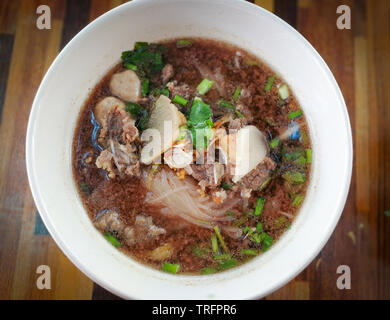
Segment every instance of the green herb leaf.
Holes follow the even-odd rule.
[[[262,241],[263,242],[262,249],[263,252],[267,251],[272,244],[273,242],[273,238],[269,235],[267,233],[263,232],[261,235]]]
[[[214,226],[214,230],[219,241],[222,247],[225,252],[228,252],[228,248],[227,247],[219,230],[218,226]]]
[[[179,48],[188,47],[192,45],[192,42],[190,40],[182,39],[180,41],[179,39],[176,43],[176,47]]]
[[[220,269],[225,270],[233,267],[237,265],[237,259],[233,258],[232,259],[226,260],[221,264],[219,266]]]
[[[297,110],[295,111],[290,113],[286,116],[290,119],[292,119],[302,116],[303,112],[302,114],[302,110]]]
[[[304,198],[305,197],[301,194],[299,194],[295,196],[293,200],[292,205],[296,207],[300,205],[302,202]]]
[[[226,190],[230,190],[234,185],[232,184],[228,184],[224,182],[222,182],[221,185],[222,188]]]
[[[149,91],[149,79],[146,78],[142,80],[142,87],[141,92],[143,97],[147,96],[147,95]]]
[[[167,272],[170,273],[175,274],[179,271],[180,265],[176,264],[172,264],[165,262],[162,265],[162,270]]]
[[[173,101],[174,102],[184,106],[188,103],[188,100],[178,95],[175,95]]]
[[[254,213],[255,216],[260,216],[262,212],[264,205],[265,202],[265,198],[263,197],[259,197],[257,200]]]
[[[258,255],[258,251],[255,249],[241,249],[241,251],[240,252],[245,255],[256,256]]]
[[[197,91],[200,95],[204,95],[205,94],[210,90],[214,83],[214,82],[205,78],[201,82],[197,87]]]
[[[121,246],[121,244],[119,240],[114,237],[114,236],[107,232],[105,234],[104,232],[104,237],[115,247],[117,248]]]
[[[233,101],[236,102],[237,102],[241,93],[241,88],[239,87],[237,87],[234,93],[233,97]]]
[[[309,165],[312,161],[312,153],[311,149],[306,149],[306,156],[307,162]]]
[[[221,254],[219,255],[214,255],[214,259],[217,260],[222,260],[231,259],[231,254]]]
[[[202,268],[200,271],[201,274],[204,275],[216,273],[218,271],[217,268],[211,267],[205,267],[207,268]]]
[[[269,77],[267,81],[267,83],[265,87],[265,91],[268,92],[270,91],[272,87],[275,80],[275,76],[273,75]]]
[[[215,234],[214,233],[211,237],[211,244],[213,252],[216,253],[218,252],[218,243],[217,238]]]
[[[273,149],[277,147],[279,144],[280,140],[277,136],[276,138],[272,139],[270,143],[270,147]]]
[[[129,101],[126,105],[126,111],[133,115],[137,120],[136,123],[136,127],[137,125],[138,129],[142,130],[146,129],[149,118],[149,116],[147,110],[142,107],[138,104],[130,102]]]
[[[301,184],[305,182],[306,180],[306,174],[302,173],[298,171],[288,171],[281,176],[292,185],[295,184]]]

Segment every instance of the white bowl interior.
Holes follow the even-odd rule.
[[[251,298],[266,295],[288,281],[304,268],[317,254],[326,242],[335,227],[344,205],[350,180],[352,160],[352,142],[348,117],[343,98],[329,69],[312,47],[293,29],[274,15],[244,1],[228,0],[159,0],[136,0],[111,11],[89,25],[71,41],[54,62],[43,80],[36,97],[30,117],[27,140],[27,162],[29,178],[34,198],[44,221],[54,239],[69,258],[92,279],[114,293],[126,298],[170,299]],[[113,65],[119,62],[121,52],[132,48],[134,41],[153,41],[176,37],[187,37],[191,36],[220,39],[237,45],[255,54],[285,79],[298,99],[308,119],[313,145],[313,159],[311,183],[301,211],[289,231],[265,254],[238,268],[219,274],[208,276],[187,276],[166,274],[142,265],[117,251],[97,232],[89,220],[77,193],[73,179],[71,161],[73,135],[80,109],[92,88]]]

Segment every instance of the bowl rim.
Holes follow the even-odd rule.
[[[76,258],[57,233],[49,218],[50,214],[45,209],[43,205],[33,166],[34,134],[34,125],[42,93],[51,74],[54,70],[56,66],[68,52],[74,43],[97,24],[101,23],[106,19],[117,14],[127,7],[135,6],[138,2],[154,2],[151,0],[133,0],[108,11],[91,22],[75,35],[60,52],[51,64],[44,76],[40,84],[34,99],[30,113],[28,122],[26,140],[26,166],[28,179],[33,198],[39,213],[51,236],[61,250],[73,264],[93,281],[114,294],[125,299],[138,298],[121,292],[103,279],[97,277],[88,269],[84,267],[83,263]],[[302,263],[300,268],[298,268],[274,287],[254,296],[247,297],[244,299],[254,299],[266,296],[280,288],[293,279],[307,267],[323,248],[333,233],[343,211],[348,194],[352,175],[353,161],[353,143],[351,126],[348,111],[340,88],[333,74],[328,66],[320,55],[304,36],[282,19],[277,16],[273,13],[255,4],[245,1],[240,1],[240,5],[267,14],[276,23],[282,24],[291,33],[309,49],[325,72],[337,95],[340,105],[343,109],[343,120],[345,125],[348,143],[347,158],[346,176],[343,187],[343,193],[339,198],[339,203],[336,205],[338,214],[333,217],[333,221],[329,226],[327,236],[317,243],[316,250],[312,252],[311,257]],[[197,0],[200,2],[207,2],[207,0]],[[231,2],[239,2],[235,0],[228,0]],[[192,1],[190,0],[180,0],[183,1]]]

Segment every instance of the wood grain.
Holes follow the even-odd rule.
[[[275,13],[303,34],[322,56],[332,71],[342,90],[351,120],[354,142],[354,165],[352,181],[347,203],[340,221],[331,238],[321,252],[305,270],[284,287],[269,295],[266,299],[390,299],[390,219],[384,215],[384,210],[390,209],[390,83],[390,0],[252,0],[255,4]],[[25,134],[29,112],[35,93],[44,74],[59,51],[84,26],[112,8],[122,4],[125,0],[46,0],[52,11],[52,30],[38,30],[35,26],[37,6],[42,3],[37,0],[1,0],[0,5],[0,138],[1,147],[0,156],[0,299],[113,299],[117,298],[87,278],[66,258],[50,237],[43,232],[36,232],[37,212],[30,193],[26,176],[24,152]],[[336,26],[336,7],[342,4],[350,6],[352,14],[352,30],[339,30]],[[52,290],[38,290],[35,283],[37,278],[36,269],[41,264],[50,265],[52,275]],[[352,290],[339,290],[336,286],[337,275],[336,270],[339,265],[349,265],[352,276]]]

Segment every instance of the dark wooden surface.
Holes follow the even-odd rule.
[[[383,212],[390,207],[390,79],[390,0],[261,0],[252,2],[274,12],[289,23],[305,36],[323,57],[333,72],[341,88],[348,107],[354,138],[354,165],[352,181],[347,203],[339,223],[331,238],[318,256],[306,269],[287,285],[267,297],[267,299],[390,299],[390,219]],[[95,284],[80,272],[62,253],[47,233],[36,211],[27,182],[24,149],[27,120],[34,95],[45,72],[59,51],[78,31],[95,18],[125,1],[107,0],[46,0],[52,11],[52,30],[39,30],[35,27],[36,9],[42,2],[33,0],[1,0],[0,8],[0,299],[115,299],[116,297]],[[336,28],[336,8],[342,4],[350,5],[352,15],[352,30],[340,30]],[[51,266],[52,290],[38,290],[36,286],[36,267],[42,264]],[[350,290],[339,290],[336,286],[337,275],[336,270],[339,265],[347,265],[351,268],[352,281]]]

